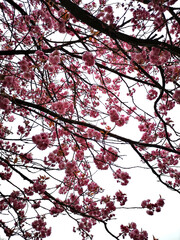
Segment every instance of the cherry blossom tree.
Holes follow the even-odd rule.
[[[113,1],[103,0],[95,1],[73,0],[0,0],[0,7],[0,64],[1,68],[0,77],[0,146],[1,150],[0,161],[0,176],[1,180],[0,203],[1,218],[0,225],[9,239],[15,236],[28,240],[38,240],[50,236],[51,228],[46,222],[48,216],[59,217],[66,215],[74,220],[74,232],[79,231],[83,239],[92,239],[91,230],[96,223],[101,223],[113,239],[123,239],[127,236],[135,240],[148,240],[148,233],[130,220],[129,225],[119,224],[119,235],[112,232],[108,224],[127,202],[126,187],[132,179],[130,173],[121,166],[125,157],[122,153],[123,146],[129,146],[140,163],[155,175],[153,176],[169,189],[180,193],[180,171],[178,170],[180,153],[178,122],[173,112],[179,110],[180,98],[180,87],[179,83],[180,67],[179,61],[180,57],[179,39],[180,29],[180,8],[176,6],[177,0],[149,0],[141,1],[129,0]],[[99,172],[112,174],[111,182],[118,183],[118,189],[114,188],[114,194],[108,194],[93,177]],[[155,203],[148,199],[143,199],[139,207],[150,215],[160,212],[165,202],[164,198],[160,196]]]

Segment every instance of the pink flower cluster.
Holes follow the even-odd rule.
[[[91,52],[85,52],[82,57],[82,58],[85,63],[85,65],[89,66],[93,66],[95,63],[95,58]]]
[[[116,108],[115,110],[114,108],[109,111],[110,116],[110,120],[113,122],[115,122],[119,120],[119,113],[118,115]]]
[[[1,86],[9,88],[13,87],[14,83],[14,77],[12,76],[5,76],[3,80],[3,85]]]
[[[37,60],[39,60],[42,64],[42,62],[46,62],[48,60],[48,56],[45,55],[43,51],[39,50],[38,50],[35,52],[37,56]]]
[[[141,140],[142,140],[146,143],[154,142],[157,138],[157,135],[155,131],[156,124],[154,123],[152,123],[147,120],[144,122],[143,120],[143,123],[139,124],[138,129],[139,127],[139,130],[144,132],[144,134],[142,136]]]
[[[11,169],[7,167],[4,167],[5,172],[4,170],[4,172],[0,172],[0,176],[1,180],[9,180],[11,178],[12,174]]]
[[[10,107],[9,103],[10,103],[9,99],[2,96],[0,96],[0,109],[2,109],[6,111],[7,113],[10,109]]]
[[[72,176],[76,175],[77,172],[79,172],[79,169],[76,163],[76,161],[71,161],[73,162],[67,162],[66,165],[66,171],[65,171],[67,176]]]
[[[108,23],[112,25],[113,25],[114,21],[113,8],[110,6],[106,6],[104,9],[104,11],[102,11],[99,13],[98,14],[96,17],[102,20],[103,22]],[[103,2],[102,0],[101,2]]]
[[[54,206],[50,209],[50,214],[54,216],[54,217],[57,216],[58,216],[58,214],[63,212],[64,210],[63,206],[58,203],[58,202],[62,202],[60,201],[62,200],[56,199],[58,201],[54,202]]]
[[[102,135],[100,132],[93,129],[88,129],[87,132],[88,138],[92,138],[91,139],[93,138],[98,141],[99,140],[101,139]]]
[[[36,237],[33,239],[38,239],[47,238],[45,237],[50,236],[51,232],[51,228],[47,229],[46,226],[46,222],[44,222],[43,218],[39,216],[37,217],[37,221],[36,219],[33,223],[32,221],[32,226],[37,232],[37,234],[40,236],[36,236],[36,233],[35,234]]]
[[[40,205],[41,201],[35,201],[32,205],[33,208],[36,209],[40,207]]]
[[[104,170],[108,169],[109,165],[107,164],[110,164],[114,162],[118,159],[118,155],[116,150],[111,147],[109,147],[106,151],[103,149],[101,149],[102,153],[98,154],[94,160],[94,162],[96,165],[98,169]]]
[[[118,154],[116,150],[111,147],[109,147],[106,151],[104,157],[105,161],[110,163],[115,162],[118,158]]]
[[[58,23],[59,24],[54,27],[61,33],[66,33],[67,32],[66,25],[64,20],[60,19]]]
[[[164,115],[167,115],[168,111],[169,111],[174,108],[175,104],[175,102],[171,100],[168,101],[168,100],[164,103],[159,105],[159,112]]]
[[[76,152],[75,159],[78,161],[82,161],[84,158],[84,151],[82,150],[77,150]]]
[[[10,196],[9,199],[9,204],[11,204],[11,205],[15,211],[19,211],[23,209],[26,205],[23,201],[24,200],[21,200],[20,196],[20,192],[18,191],[13,191]]]
[[[63,101],[60,101],[52,103],[52,109],[57,111],[60,115],[64,115],[66,111],[65,107],[65,103]]]
[[[121,127],[125,124],[127,124],[129,120],[129,116],[120,115],[119,119],[115,122],[117,126]]]
[[[152,100],[156,98],[157,96],[157,91],[153,89],[151,89],[148,93],[147,98],[148,100]]]
[[[108,112],[110,116],[110,119],[113,123],[114,121],[116,125],[120,127],[122,127],[125,123],[126,125],[129,119],[129,116],[119,115],[117,110],[114,108],[113,108],[108,111]]]
[[[29,188],[24,188],[24,193],[28,196],[32,196],[34,194],[34,190],[33,187],[27,187]]]
[[[60,61],[60,54],[58,50],[56,50],[50,54],[49,59],[49,63],[53,65],[58,65]]]
[[[147,55],[144,49],[142,52],[138,53],[132,52],[131,55],[131,61],[133,64],[133,60],[134,61],[139,64],[143,64],[147,62]]]
[[[121,181],[121,185],[126,185],[130,182],[129,181],[128,179],[132,179],[131,178],[127,172],[124,172],[120,170],[122,169],[118,169],[117,171],[113,173],[114,178],[119,180],[116,181],[119,182],[120,182],[119,179],[123,181],[122,183]]]
[[[44,69],[49,71],[50,72],[55,73],[53,72],[57,72],[59,68],[60,58],[60,54],[58,50],[53,51],[50,55],[48,59],[49,61],[50,62],[46,62],[45,66],[44,64]]]
[[[130,238],[132,238],[134,240],[146,240],[148,239],[148,235],[147,232],[142,230],[143,231],[139,231],[137,228],[136,223],[133,222],[128,225],[130,226],[128,226],[121,225],[120,227],[122,232],[121,236],[122,235],[124,239],[126,235],[129,234]]]
[[[114,201],[111,200],[110,196],[102,196],[101,199],[100,203],[103,204],[101,203],[105,203],[106,205],[106,207],[101,209],[101,214],[103,219],[108,219],[106,218],[110,219],[115,215],[111,213],[116,210],[116,208],[114,204]]]
[[[45,192],[46,188],[47,185],[41,180],[39,179],[35,181],[33,185],[34,192],[41,194],[43,194]]]
[[[149,198],[148,200],[144,200],[141,204],[142,208],[146,208],[149,209],[145,212],[149,215],[153,215],[154,213],[154,211],[159,212],[161,211],[161,207],[165,206],[164,205],[164,199],[160,198],[159,198],[155,204],[150,203],[150,202]]]
[[[23,60],[19,62],[21,69],[23,73],[24,78],[27,79],[34,79],[34,73],[35,72],[31,71],[31,67],[32,67],[30,62],[26,61],[28,60],[23,59]]]
[[[59,101],[52,103],[52,109],[57,111],[60,115],[63,115],[67,113],[68,111],[72,113],[74,112],[74,107],[72,103],[71,102],[63,101]]]
[[[170,82],[174,82],[175,80],[175,83],[178,79],[180,74],[180,65],[171,65],[173,66],[168,66],[163,70],[165,70],[166,82],[166,83]]]
[[[168,168],[168,171],[171,178],[174,178],[175,181],[174,182],[173,184],[172,181],[168,181],[167,183],[175,188],[180,186],[180,173],[177,169],[169,168],[168,166],[165,168]],[[167,170],[166,171],[167,173]]]
[[[22,162],[28,164],[26,163],[31,163],[33,159],[32,154],[33,153],[28,153],[20,155],[21,160]]]
[[[150,51],[149,58],[151,63],[155,65],[162,65],[167,62],[170,57],[170,53],[167,51],[162,51],[158,48],[152,47],[152,50]]]
[[[119,203],[120,201],[120,205],[122,206],[125,205],[126,201],[127,201],[127,197],[125,193],[124,195],[120,190],[116,192],[114,197]]]
[[[80,220],[82,221],[79,223],[79,229],[83,229],[82,233],[81,234],[83,238],[82,238],[83,240],[87,239],[88,235],[84,233],[86,232],[84,231],[90,232],[91,229],[94,224],[95,226],[95,222],[97,222],[93,219],[84,217]]]
[[[174,94],[173,93],[173,97],[178,104],[180,104],[180,90],[176,90]]]
[[[47,133],[41,133],[39,134],[38,134],[32,137],[32,141],[37,145],[37,148],[41,149],[39,150],[44,150],[49,146],[50,142],[49,138]]]
[[[98,183],[92,182],[89,184],[88,185],[88,191],[92,193],[98,193],[99,191],[99,186],[96,184]]]
[[[7,208],[8,206],[8,204],[6,200],[4,199],[2,200],[0,200],[0,210],[1,212]]]

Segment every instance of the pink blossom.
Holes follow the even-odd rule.
[[[149,55],[150,62],[153,64],[158,65],[162,65],[167,62],[170,57],[170,53],[167,51],[162,51],[158,48],[152,47],[152,49]]]
[[[109,13],[112,13],[113,10],[111,6],[108,6],[104,8],[104,12],[105,11]]]
[[[32,205],[33,208],[36,209],[40,207],[40,201],[36,202],[35,201]]]
[[[31,79],[31,73],[29,72],[24,72],[23,76],[24,76],[25,79]]]
[[[106,152],[105,151],[104,159],[105,161],[110,163],[115,162],[118,158],[118,154],[116,150],[111,147],[110,146]]]
[[[59,32],[62,33],[66,33],[66,27],[65,22],[61,20],[59,23]]]
[[[52,109],[57,111],[60,115],[64,115],[66,112],[65,102],[61,101],[57,101],[59,102],[54,102],[52,105]]]
[[[10,88],[11,87],[14,85],[14,77],[12,76],[5,76],[4,80],[3,81],[3,86],[6,87]]]
[[[129,116],[127,116],[121,115],[117,121],[115,121],[116,125],[120,127],[124,125],[125,124],[127,124],[129,120]]]
[[[43,183],[45,182],[43,182],[38,179],[38,180],[35,181],[33,185],[34,191],[34,192],[39,193],[41,194],[45,192],[46,188],[46,184]]]
[[[93,66],[95,63],[95,58],[91,52],[85,52],[82,57],[83,61],[85,61],[85,65],[89,66]]]
[[[127,185],[129,183],[129,179],[131,179],[131,178],[127,172],[124,172],[120,170],[122,169],[118,169],[117,171],[113,173],[114,178],[116,179],[120,179],[124,182],[121,183],[121,185]],[[119,180],[116,181],[119,182]]]
[[[124,195],[120,190],[117,192],[116,191],[115,198],[116,198],[119,203],[120,201],[120,205],[122,206],[125,205],[126,201],[127,201],[127,197],[125,193]]]
[[[33,223],[32,221],[32,226],[40,235],[40,236],[41,239],[46,237],[49,236],[50,236],[51,232],[51,228],[47,229],[46,226],[46,222],[44,222],[44,219],[39,216],[37,217],[37,221],[36,219]],[[39,239],[39,237],[37,238],[35,239]]]
[[[180,90],[176,90],[174,94],[173,95],[174,100],[175,99],[178,104],[180,104]]]
[[[105,5],[107,0],[99,0],[99,4]]]
[[[50,142],[48,136],[48,134],[46,133],[43,133],[36,135],[32,137],[32,140],[37,146],[40,150],[44,150],[49,146]]]
[[[152,100],[156,98],[157,96],[157,91],[156,91],[152,89],[148,92],[147,99]]]
[[[90,192],[97,193],[99,190],[99,186],[94,182],[90,182],[92,183],[88,184],[88,189]]]
[[[13,122],[15,119],[13,115],[12,115],[8,117],[8,121],[11,122]]]
[[[118,121],[119,120],[119,116],[116,109],[111,109],[109,112],[111,121],[114,122]]]
[[[67,162],[66,165],[66,172],[65,170],[66,174],[66,175],[70,176],[74,176],[79,170],[79,169],[75,161],[71,161],[73,162]]]
[[[2,109],[8,112],[10,109],[9,102],[10,104],[10,102],[8,98],[4,98],[3,96],[0,96],[0,109]]]

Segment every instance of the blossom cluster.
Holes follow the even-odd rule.
[[[39,134],[38,134],[32,137],[32,141],[37,145],[37,148],[41,149],[39,150],[44,150],[49,146],[50,142],[49,138],[47,133],[41,133]]]
[[[130,238],[132,238],[134,240],[146,240],[148,239],[148,235],[146,231],[141,230],[140,232],[137,228],[137,227],[136,223],[133,222],[131,223],[127,226],[121,225],[120,227],[122,232],[121,236],[122,234],[123,238],[128,234],[129,234]]]
[[[0,172],[0,176],[1,180],[9,180],[10,179],[12,175],[12,171],[11,170],[5,162],[1,161],[0,162],[0,166],[3,166],[4,167],[4,171],[1,170]]]
[[[23,74],[23,77],[26,79],[34,79],[34,72],[32,70],[32,66],[31,62],[26,60],[27,59],[23,59],[23,60],[19,62],[20,67]]]
[[[110,117],[110,119],[113,123],[114,121],[116,125],[120,127],[122,127],[125,123],[126,125],[129,119],[129,116],[119,115],[116,109],[115,108],[111,108],[113,109],[110,109],[109,113]]]
[[[126,194],[122,193],[123,192],[119,190],[119,191],[116,192],[114,198],[115,199],[119,202],[121,206],[125,205],[126,201],[127,201],[127,197]]]
[[[70,161],[72,162],[67,162],[66,164],[66,168],[65,172],[67,176],[71,176],[77,174],[75,173],[79,172],[79,169],[76,163],[76,161]]]
[[[25,201],[24,203],[23,200],[22,198],[21,200],[20,193],[19,191],[13,191],[10,196],[8,202],[9,200],[10,205],[11,204],[15,211],[19,211],[23,209],[24,209],[24,208],[26,205]]]
[[[93,66],[95,63],[95,58],[91,52],[85,52],[82,57],[82,58],[85,63],[85,65],[89,66]]]
[[[110,6],[106,6],[104,9],[104,11],[99,12],[97,16],[95,16],[103,21],[103,22],[113,25],[114,21],[114,19],[113,8]],[[101,2],[106,2],[102,0]],[[105,3],[100,3],[103,4]]]
[[[60,204],[61,200],[60,199],[56,199],[55,203],[54,201],[54,205],[50,210],[50,214],[54,216],[56,216],[64,211],[64,209],[62,205]]]
[[[147,53],[146,52],[144,48],[142,52],[132,52],[131,55],[131,63],[133,63],[133,61],[134,61],[139,64],[143,64],[147,62],[148,61],[147,57]]]
[[[92,182],[88,184],[88,191],[92,193],[96,193],[99,192],[99,186],[96,184],[98,183]]]
[[[0,96],[0,109],[2,109],[6,111],[4,112],[9,112],[10,110],[10,103],[9,99],[2,96]]]
[[[66,165],[64,159],[65,161],[65,157],[69,154],[69,149],[67,144],[61,144],[61,147],[56,148],[54,151],[49,153],[48,158],[46,156],[44,159],[44,163],[49,166],[56,166],[57,163],[59,165],[59,169],[63,170],[64,168],[65,170]]]
[[[51,228],[48,228],[47,230],[46,223],[45,221],[44,223],[44,219],[42,217],[38,216],[37,215],[37,220],[36,220],[32,222],[32,227],[37,231],[34,233],[35,237],[34,239],[40,239],[45,238],[49,236],[50,236],[51,232]]]
[[[98,169],[104,170],[108,169],[109,165],[107,164],[110,164],[114,162],[118,159],[118,155],[116,150],[111,147],[110,146],[107,150],[101,149],[101,153],[100,153],[95,157],[94,162],[96,165]]]
[[[162,65],[167,62],[170,57],[170,53],[167,51],[162,51],[158,48],[152,47],[152,50],[150,51],[149,58],[151,63],[157,65]]]
[[[156,98],[158,94],[156,90],[152,89],[150,90],[149,91],[147,97],[148,100],[152,100]]]
[[[60,115],[63,115],[69,112],[73,113],[74,111],[74,107],[72,102],[64,101],[59,101],[52,103],[52,109],[57,111]]]
[[[180,90],[177,89],[173,95],[173,97],[178,104],[180,104]]]
[[[110,120],[113,122],[117,122],[115,121],[119,120],[119,115],[116,109],[112,108],[114,109],[111,109],[109,112],[110,116]]]
[[[88,138],[92,138],[91,139],[93,138],[98,141],[99,140],[101,139],[102,135],[100,132],[93,129],[88,129],[86,132],[88,136]]]
[[[145,200],[141,203],[142,208],[146,208],[149,209],[145,212],[149,215],[153,215],[154,213],[154,211],[159,212],[161,211],[161,209],[164,205],[164,199],[160,198],[159,198],[155,204],[151,203],[150,200],[151,199]]]
[[[113,173],[114,178],[119,180],[116,181],[119,182],[120,182],[121,179],[123,182],[121,182],[121,185],[126,185],[130,182],[129,181],[128,179],[132,179],[131,178],[127,172],[123,172],[121,169],[117,169],[119,170],[115,170],[117,171]]]
[[[4,77],[2,82],[3,82],[2,86],[5,87],[10,88],[14,86],[15,85],[14,81],[14,77],[12,76],[6,76]]]
[[[33,187],[34,192],[42,194],[45,192],[47,186],[42,180],[38,179],[34,182]]]
[[[55,73],[58,69],[59,68],[58,65],[60,62],[60,54],[58,50],[53,51],[51,54],[50,53],[48,60],[50,61],[45,63],[47,64],[44,65],[44,69],[45,69],[52,73]]]

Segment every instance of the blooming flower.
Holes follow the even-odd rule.
[[[180,104],[180,90],[176,90],[174,94],[173,93],[173,97],[178,104]]]
[[[88,52],[85,52],[82,57],[83,61],[85,61],[85,65],[89,66],[93,66],[95,63],[95,58],[92,53]]]

